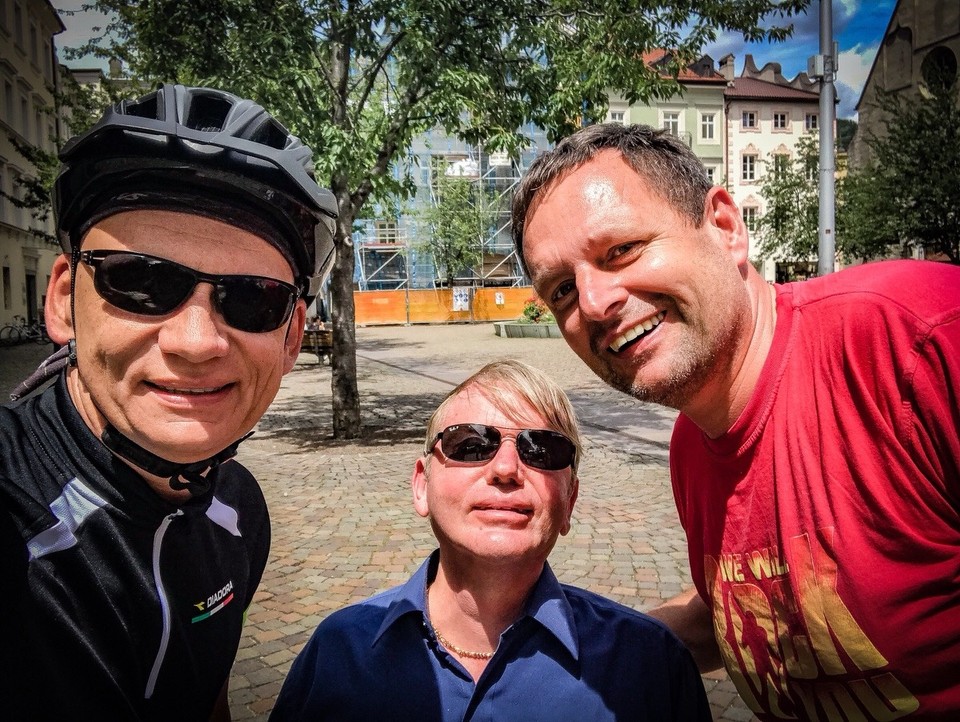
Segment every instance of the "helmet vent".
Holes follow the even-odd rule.
[[[249,139],[253,142],[277,149],[284,149],[288,140],[288,133],[281,125],[271,118],[268,118],[252,133]]]
[[[195,95],[190,104],[188,115],[183,124],[187,127],[196,130],[207,132],[220,132],[223,128],[228,114],[232,107],[232,103],[223,98],[206,95]]]
[[[123,101],[122,106],[122,113],[128,115],[153,119],[163,119],[162,115],[158,114],[158,100],[159,94],[155,93],[137,101]]]

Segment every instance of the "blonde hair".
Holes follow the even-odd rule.
[[[425,444],[426,452],[441,429],[440,425],[447,409],[454,399],[468,389],[476,388],[482,391],[499,410],[518,423],[533,410],[546,420],[550,429],[564,434],[573,442],[576,450],[572,471],[575,479],[582,450],[582,441],[574,409],[563,389],[543,372],[525,363],[514,360],[500,360],[488,364],[461,383],[447,395],[432,415],[428,423]]]

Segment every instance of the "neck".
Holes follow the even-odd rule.
[[[535,570],[518,571],[508,566],[490,568],[477,564],[465,569],[445,562],[445,556],[441,553],[437,574],[428,591],[428,613],[432,626],[445,639],[440,642],[472,672],[482,671],[489,659],[479,659],[462,653],[467,652],[484,655],[495,651],[502,633],[521,616],[525,604],[543,568],[543,563]]]
[[[693,403],[680,410],[711,438],[716,438],[727,432],[737,420],[749,401],[755,389],[772,345],[776,324],[776,289],[751,268],[746,285],[749,298],[750,317],[742,334],[743,340],[733,356],[735,360],[731,366],[715,376],[698,394]]]

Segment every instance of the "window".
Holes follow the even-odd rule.
[[[773,130],[789,130],[789,117],[787,113],[783,112],[773,112]]]
[[[397,224],[395,220],[378,220],[375,222],[376,242],[381,243],[397,244],[399,239]]]
[[[744,154],[742,157],[742,170],[741,177],[743,182],[753,182],[756,178],[756,170],[757,156],[754,154]]]
[[[29,28],[29,47],[30,59],[34,65],[34,66],[39,67],[39,52],[38,31],[35,23],[31,21]]]
[[[15,109],[15,101],[13,83],[5,79],[4,84],[4,120],[8,125],[12,127],[14,126]]]
[[[0,194],[0,221],[7,221],[7,215],[6,210],[7,204],[7,199]],[[0,165],[0,193],[5,192],[5,179],[4,168]]]
[[[705,169],[707,180],[711,185],[715,183],[715,167],[711,166],[705,166]]]
[[[21,133],[25,138],[28,136],[29,128],[29,101],[25,95],[21,95],[20,102],[20,125],[19,129]]]
[[[19,175],[15,173],[11,173],[11,177],[10,194],[12,198],[22,199],[22,189],[19,183]],[[12,213],[11,221],[14,226],[22,227],[23,209],[11,199]]]
[[[755,111],[743,111],[741,121],[741,125],[742,129],[757,129],[757,116]]]
[[[819,176],[819,157],[807,158],[806,163],[805,174],[808,181],[817,181]]]
[[[711,113],[706,113],[701,116],[701,131],[700,135],[702,140],[714,140],[715,136],[715,114]]]
[[[679,112],[671,111],[664,111],[663,113],[662,128],[674,136],[679,136],[680,132],[680,125]]]
[[[805,116],[805,130],[810,131],[817,130],[819,126],[818,125],[818,113],[807,113]]]
[[[46,140],[44,137],[44,118],[41,110],[37,109],[35,112],[35,128],[36,136],[35,141],[37,146],[43,149],[46,147]]]
[[[742,218],[748,230],[752,232],[756,230],[757,224],[757,208],[753,206],[744,206],[742,209]]]
[[[3,294],[4,309],[9,310],[12,306],[11,271],[10,267],[4,265],[2,269]]]
[[[786,172],[790,169],[790,158],[787,154],[779,153],[774,155],[773,162],[773,169],[775,176],[779,178],[784,176]]]
[[[614,123],[618,123],[623,124],[625,121],[625,111],[610,111],[610,121]]]
[[[23,24],[22,9],[19,4],[15,4],[14,7],[13,21],[14,25],[13,30],[15,42],[21,48],[23,48]]]

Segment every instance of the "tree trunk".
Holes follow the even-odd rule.
[[[355,307],[353,289],[355,258],[351,232],[353,221],[352,203],[348,192],[337,192],[340,210],[335,239],[336,257],[331,276],[330,285],[332,301],[331,318],[333,326],[333,348],[331,364],[332,375],[331,382],[334,438],[342,439],[356,438],[360,436],[361,424],[356,368]]]

